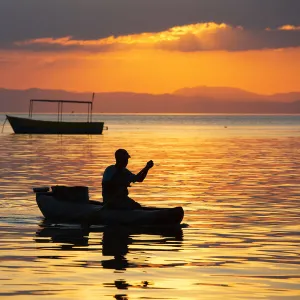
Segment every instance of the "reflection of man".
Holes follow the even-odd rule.
[[[125,270],[129,266],[128,262],[126,258],[126,254],[128,253],[128,245],[132,243],[132,239],[128,236],[130,236],[130,231],[125,227],[119,226],[121,227],[116,227],[106,226],[103,231],[102,248],[102,252],[103,256],[110,256],[109,260],[102,260],[102,264],[103,268],[113,269],[118,270]],[[111,258],[113,255],[113,259]]]
[[[130,157],[129,153],[124,149],[118,149],[115,153],[116,164],[111,166],[107,167],[103,175],[102,184],[102,191],[103,201],[106,208],[117,209],[138,209],[142,206],[128,196],[128,187],[130,187],[130,183],[141,182],[145,179],[150,168],[152,168],[154,164],[152,160],[148,161],[145,167],[136,175],[131,172],[126,168]]]

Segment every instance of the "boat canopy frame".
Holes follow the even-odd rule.
[[[45,102],[58,103],[58,122],[62,122],[63,108],[63,103],[69,103],[83,104],[87,104],[88,108],[87,122],[92,122],[92,121],[93,101],[87,101],[67,100],[57,100],[39,99],[32,99],[30,100],[29,111],[29,118],[32,118],[33,110],[33,106],[34,102]],[[93,97],[94,99],[94,94]]]

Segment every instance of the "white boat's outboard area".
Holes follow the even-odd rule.
[[[184,215],[183,207],[165,208],[157,208],[143,207],[142,209],[130,210],[123,210],[107,209],[101,202],[95,201],[89,199],[88,187],[82,186],[69,187],[65,186],[51,186],[51,192],[49,187],[36,187],[32,189],[36,194],[36,201],[40,210],[46,219],[55,222],[72,222],[90,225],[98,224],[107,225],[149,225],[153,226],[170,225],[176,225],[180,224]]]

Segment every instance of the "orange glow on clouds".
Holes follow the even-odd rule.
[[[288,31],[300,31],[300,26],[287,25],[283,25],[285,26],[282,26],[278,28],[279,30]]]
[[[207,43],[208,48],[213,47],[211,43],[214,39],[214,34],[221,32],[230,32],[242,30],[241,26],[234,28],[223,23],[221,24],[211,23],[194,24],[174,27],[162,32],[154,33],[146,33],[115,37],[113,36],[106,38],[95,40],[75,40],[70,36],[59,38],[43,38],[30,40],[14,43],[19,46],[26,45],[35,45],[33,44],[48,45],[73,46],[84,47],[98,47],[100,51],[102,46],[110,46],[109,50],[124,50],[124,48],[144,49],[155,48],[164,48],[164,44],[180,41],[188,41],[188,38],[192,37],[201,40],[205,48],[205,43]]]
[[[49,89],[61,89],[77,91],[93,91],[98,92],[125,91],[155,93],[170,93],[180,88],[197,86],[202,85],[235,87],[258,93],[269,94],[279,92],[299,91],[300,48],[264,49],[241,51],[226,51],[225,48],[235,43],[236,36],[242,37],[247,44],[254,37],[241,27],[233,27],[226,24],[206,23],[174,27],[162,32],[137,34],[117,37],[113,36],[97,40],[76,40],[71,37],[51,38],[43,38],[16,43],[21,47],[26,45],[25,49],[0,51],[0,70],[0,77],[1,87],[23,89],[34,87]],[[287,25],[275,30],[299,30],[298,27]],[[31,50],[32,46],[41,46],[41,49]]]

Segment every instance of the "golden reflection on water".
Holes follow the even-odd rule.
[[[225,296],[231,299],[297,299],[299,295],[300,274],[299,267],[299,197],[300,137],[288,135],[284,136],[249,136],[215,132],[213,136],[194,130],[190,131],[177,128],[176,132],[168,130],[108,131],[102,136],[22,136],[7,134],[1,135],[0,149],[1,153],[0,220],[1,230],[0,296],[5,297],[48,299],[218,299]],[[144,183],[132,185],[131,196],[144,205],[163,207],[181,205],[185,208],[184,227],[169,229],[134,228],[106,228],[100,226],[86,229],[73,225],[44,223],[30,188],[36,186],[61,184],[72,185],[86,185],[90,187],[90,198],[101,201],[101,176],[106,166],[114,163],[114,151],[121,147],[127,149],[131,155],[129,169],[138,172],[150,158],[156,163]]]

